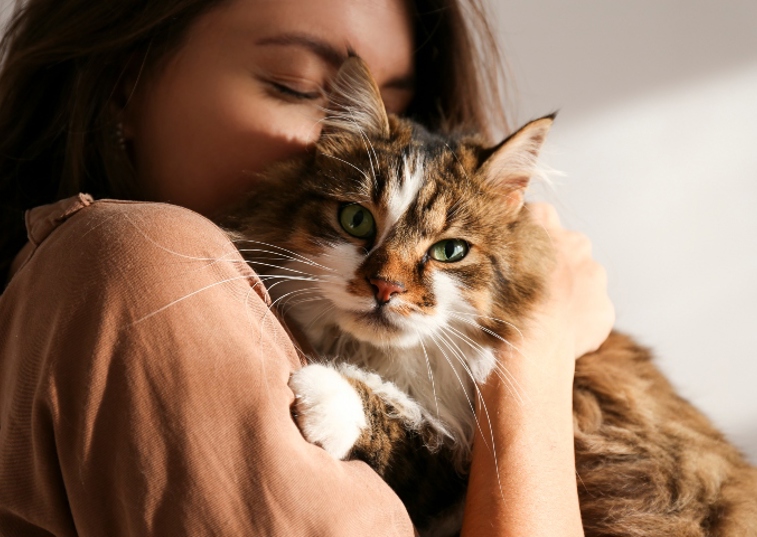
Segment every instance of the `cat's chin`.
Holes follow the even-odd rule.
[[[357,340],[381,348],[407,348],[417,346],[420,341],[419,333],[404,319],[398,323],[385,313],[378,310],[368,312],[342,312],[338,319],[339,328]]]

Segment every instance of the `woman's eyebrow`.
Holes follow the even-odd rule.
[[[340,51],[333,45],[321,39],[309,34],[303,33],[285,33],[270,37],[262,38],[255,43],[264,46],[295,46],[304,48],[309,50],[321,58],[328,63],[337,68],[348,58],[347,48],[344,52]]]

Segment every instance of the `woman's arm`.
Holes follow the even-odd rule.
[[[551,205],[530,205],[532,217],[546,227],[557,253],[557,262],[549,283],[549,298],[540,304],[517,350],[507,348],[502,350],[500,359],[518,388],[513,388],[494,375],[481,390],[492,425],[496,462],[491,450],[491,438],[476,438],[462,535],[467,537],[508,536],[583,536],[578,500],[573,445],[572,386],[576,358],[598,347],[608,335],[614,320],[614,311],[606,292],[606,276],[603,268],[592,259],[589,241],[583,235],[563,230]],[[479,408],[482,423],[487,422],[486,414]]]
[[[400,500],[365,463],[334,461],[324,450],[305,441],[290,416],[293,395],[286,382],[299,360],[288,336],[269,310],[259,283],[221,230],[200,216],[179,207],[102,201],[80,210],[43,240],[0,298],[0,386],[7,387],[0,400],[0,526],[2,535],[158,536],[171,535],[324,535],[335,536],[382,535],[413,536],[412,524]]]

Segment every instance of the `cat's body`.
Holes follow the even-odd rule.
[[[277,308],[331,364],[307,366],[293,376],[290,383],[297,397],[295,416],[305,436],[337,457],[365,459],[398,492],[423,535],[451,535],[458,531],[472,439],[478,426],[486,436],[486,420],[476,421],[477,386],[490,374],[508,375],[496,359],[495,348],[514,343],[532,305],[543,296],[544,279],[552,261],[547,235],[529,219],[522,198],[552,118],[534,121],[494,149],[486,150],[476,138],[435,136],[412,122],[387,116],[364,64],[350,59],[337,76],[323,134],[314,153],[276,167],[261,180],[247,204],[224,222],[266,284]],[[651,362],[649,353],[624,336],[613,334],[598,352],[578,360],[574,396],[578,485],[586,535],[757,536],[757,473],[694,408],[678,397]]]

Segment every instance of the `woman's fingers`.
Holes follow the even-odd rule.
[[[553,205],[546,203],[539,202],[537,203],[530,203],[527,205],[531,218],[548,229],[552,229],[561,228],[559,216]]]
[[[541,316],[541,323],[551,324],[550,330],[554,333],[559,333],[572,343],[576,357],[597,349],[606,338],[612,328],[615,317],[614,308],[607,292],[607,271],[592,256],[592,244],[588,237],[581,233],[563,228],[556,210],[552,205],[544,203],[529,204],[531,218],[546,229],[554,248],[556,262],[547,284],[548,300],[542,305]]]

